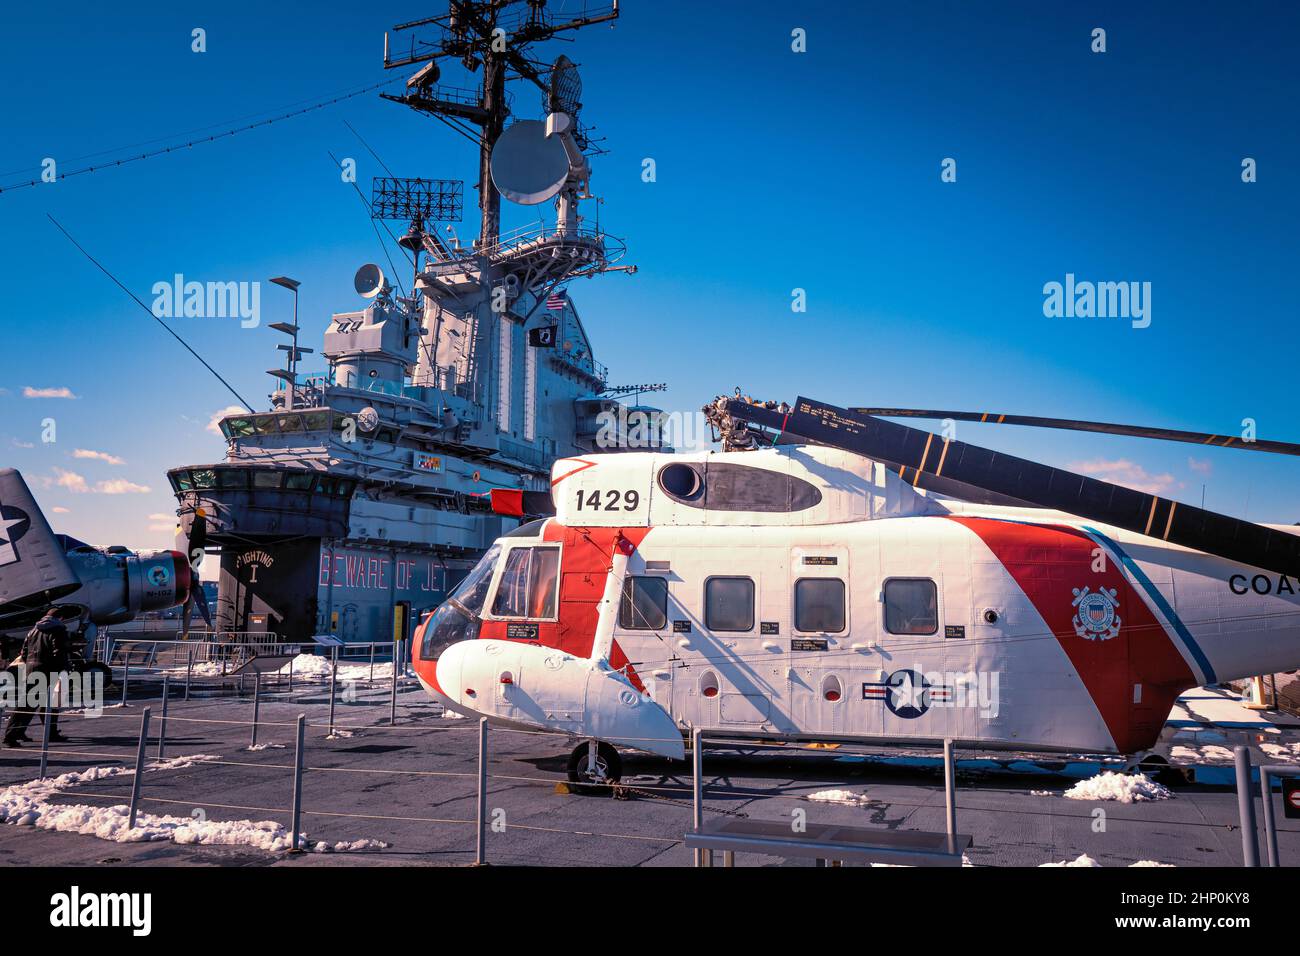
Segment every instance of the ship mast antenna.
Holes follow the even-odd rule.
[[[620,13],[617,0],[567,20],[557,20],[547,12],[545,0],[526,0],[527,11],[520,10],[520,0],[449,0],[449,13],[398,24],[392,30],[396,33],[432,26],[440,31],[436,39],[418,41],[412,33],[409,53],[392,55],[388,32],[385,36],[384,69],[391,69],[422,63],[426,64],[407,80],[407,92],[400,96],[384,93],[380,95],[450,123],[458,121],[479,127],[479,205],[482,215],[477,249],[489,249],[497,244],[500,233],[500,194],[492,182],[490,161],[494,145],[502,133],[510,110],[506,100],[506,85],[512,79],[526,79],[545,94],[551,90],[544,76],[548,69],[526,56],[532,44],[554,38],[559,33],[617,19]],[[481,90],[471,91],[436,86],[441,73],[439,60],[457,59],[470,71],[482,70]]]

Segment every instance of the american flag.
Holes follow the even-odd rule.
[[[551,311],[562,310],[566,307],[566,294],[565,290],[561,289],[551,293],[546,300],[546,308]]]

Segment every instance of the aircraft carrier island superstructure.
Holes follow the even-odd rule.
[[[590,142],[578,120],[580,87],[575,66],[564,56],[537,72],[519,51],[569,25],[551,20],[542,5],[528,4],[513,24],[500,20],[515,5],[452,3],[452,14],[398,27],[397,31],[435,25],[443,39],[414,45],[405,57],[384,56],[387,67],[424,62],[397,100],[423,112],[481,126],[479,199],[483,228],[469,248],[437,224],[459,219],[462,183],[444,180],[376,178],[373,188],[372,215],[409,224],[398,243],[409,258],[411,292],[394,291],[378,266],[364,265],[355,276],[356,291],[370,301],[363,310],[334,314],[324,335],[324,374],[299,374],[298,320],[271,326],[287,336],[285,368],[271,371],[279,383],[267,412],[228,415],[219,424],[229,446],[225,461],[170,469],[183,538],[189,538],[200,513],[208,547],[220,550],[219,595],[212,625],[218,632],[269,632],[292,642],[329,632],[346,641],[385,641],[406,636],[420,613],[436,606],[512,519],[492,514],[479,496],[494,488],[547,491],[552,460],[626,442],[609,424],[628,421],[617,403],[565,284],[575,278],[634,268],[618,264],[625,246],[584,221],[577,210],[588,194]],[[555,222],[500,235],[498,195],[528,205],[555,199]],[[545,120],[524,119],[506,127],[505,82],[513,73],[539,88]],[[437,86],[438,61],[448,55],[482,73],[482,86],[470,92]],[[485,19],[457,18],[468,7],[480,8]],[[501,28],[512,37],[504,46],[496,40]]]

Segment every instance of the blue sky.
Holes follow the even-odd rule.
[[[687,3],[628,0],[616,28],[595,27],[539,49],[548,58],[564,51],[583,66],[585,115],[610,153],[593,161],[602,225],[627,239],[637,276],[609,275],[571,289],[601,359],[617,382],[669,381],[663,407],[687,412],[732,386],[779,399],[806,393],[829,402],[990,410],[1236,433],[1250,416],[1262,437],[1300,441],[1293,409],[1300,154],[1294,106],[1300,86],[1293,50],[1300,16],[1290,4],[881,3]],[[148,161],[0,195],[0,261],[7,290],[0,312],[0,462],[23,469],[58,528],[105,545],[169,546],[172,506],[165,469],[222,457],[225,444],[205,426],[231,395],[66,243],[45,218],[50,212],[143,299],[158,280],[251,281],[286,273],[301,280],[305,346],[317,348],[330,313],[358,307],[350,280],[359,263],[384,260],[362,205],[327,155],[356,158],[361,186],[383,171],[343,123],[350,121],[397,175],[473,179],[474,149],[441,125],[369,94],[295,119]],[[325,2],[306,8],[253,4],[7,5],[0,14],[0,185],[35,175],[44,156],[72,169],[144,141],[181,142],[192,129],[256,117],[392,77],[379,67],[384,29],[443,9],[443,4]],[[1265,521],[1300,521],[1295,460],[1133,440],[961,425],[958,438],[1148,486],[1214,509]],[[175,325],[258,409],[266,406],[279,337],[264,324],[289,317],[289,294],[262,286],[262,327],[244,330],[235,319],[180,319]],[[1082,280],[1151,282],[1151,326],[1141,330],[1120,319],[1044,318],[1042,285],[1070,273]],[[538,96],[516,85],[516,115],[538,117]],[[26,388],[68,388],[76,398],[23,398]],[[506,226],[534,221],[536,209],[506,208]],[[1258,183],[1241,182],[1242,158],[1258,161]],[[207,30],[207,53],[190,52],[192,28]],[[1107,30],[1107,53],[1090,52],[1092,28]],[[791,52],[792,29],[807,30],[807,53]],[[790,311],[792,289],[806,289],[807,312]],[[940,182],[940,163],[955,158],[957,182]],[[57,442],[41,442],[41,421],[57,420]],[[473,235],[473,193],[468,190],[464,238]],[[656,182],[641,181],[644,158],[656,160]]]

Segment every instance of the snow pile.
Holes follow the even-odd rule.
[[[1197,764],[1220,764],[1233,763],[1234,755],[1230,749],[1219,745],[1210,744],[1198,747],[1175,746],[1170,749],[1170,757],[1174,760],[1179,762]]]
[[[1084,853],[1072,861],[1052,862],[1040,864],[1040,868],[1079,867],[1099,868],[1103,865]],[[1143,860],[1130,864],[1130,868],[1174,868],[1174,865],[1148,860]]]
[[[324,841],[317,842],[313,847],[313,852],[321,853],[338,852],[355,852],[372,849],[383,849],[389,846],[386,842],[370,839],[360,839],[353,841],[341,841],[330,844]]]
[[[1072,861],[1052,862],[1040,864],[1040,868],[1074,867],[1086,867],[1090,868],[1102,866],[1098,862],[1084,853]]]
[[[134,775],[134,767],[115,766],[90,768],[0,789],[0,822],[17,826],[30,826],[56,832],[70,832],[119,843],[170,841],[180,845],[247,846],[273,852],[288,850],[292,845],[289,830],[274,821],[221,821],[138,812],[135,828],[129,827],[129,807],[125,804],[103,807],[74,804],[50,803],[51,798],[80,784]],[[220,756],[197,754],[156,761],[145,771],[184,769],[208,761],[220,760]],[[334,851],[383,848],[387,845],[370,839],[333,844]],[[305,843],[305,833],[299,837]]]
[[[806,799],[813,801],[832,803],[851,806],[864,806],[870,803],[869,798],[864,795],[854,793],[847,790],[832,789],[809,794]]]
[[[187,664],[166,669],[161,672],[174,678],[178,677],[183,678],[187,672],[193,677],[207,678],[223,676],[223,666],[221,662],[215,661],[197,661],[191,666]]]
[[[1261,743],[1258,748],[1271,758],[1291,762],[1300,761],[1300,743],[1283,744]]]
[[[261,743],[259,744],[250,745],[244,749],[251,752],[258,752],[270,749],[285,749],[286,745],[278,743]]]
[[[292,668],[293,679],[307,682],[329,682],[333,671],[333,665],[330,658],[321,655],[309,654],[300,654],[278,672],[287,676]],[[338,681],[342,683],[353,681],[369,681],[371,677],[371,666],[369,662],[359,663],[341,661],[338,665]],[[389,663],[376,663],[373,668],[374,681],[382,680],[391,681],[393,674],[393,664]]]
[[[1062,795],[1068,799],[1090,801],[1114,801],[1127,804],[1138,802],[1171,799],[1173,795],[1169,789],[1153,781],[1144,774],[1127,775],[1107,771],[1078,783]]]
[[[444,708],[442,715],[441,715],[443,719],[466,719],[466,715],[449,709]]]

